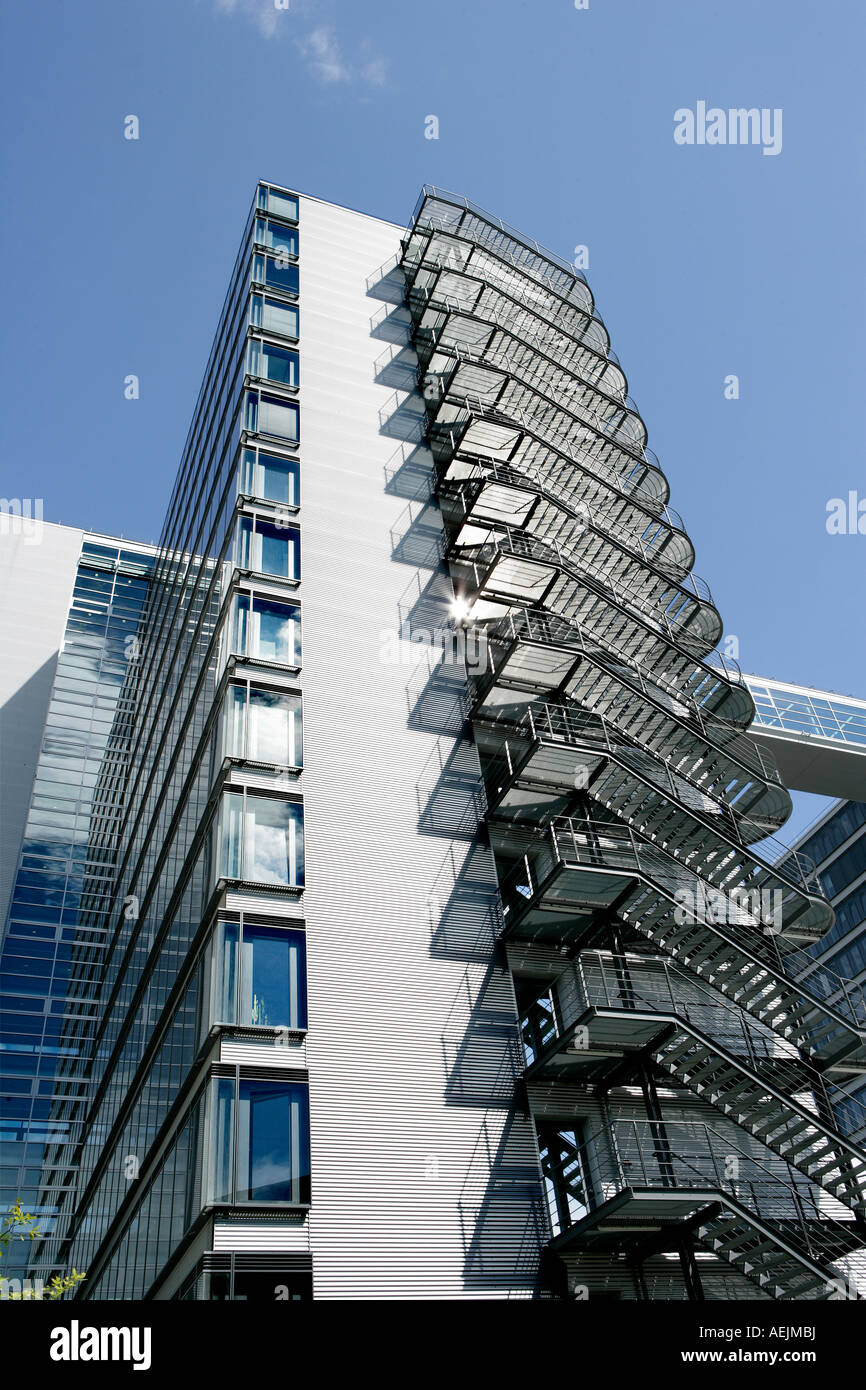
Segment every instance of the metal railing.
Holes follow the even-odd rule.
[[[577,503],[582,509],[579,513],[564,491],[552,485],[541,470],[525,463],[519,466],[474,453],[466,463],[470,471],[460,479],[460,486],[495,482],[500,485],[517,489],[529,487],[565,514],[569,515],[614,549],[625,553],[626,559],[642,566],[657,580],[667,585],[671,584],[704,603],[716,607],[709,585],[702,577],[688,571],[679,579],[657,567],[642,541],[641,535],[619,529],[615,532],[606,528],[604,512],[592,509],[584,503]],[[732,668],[739,671],[738,663],[731,662]]]
[[[583,351],[593,354],[604,367],[613,366],[626,381],[618,357],[610,348],[606,331],[600,321],[587,310],[566,301],[562,302],[568,314],[568,322],[558,315],[555,319],[546,318],[543,294],[533,293],[512,278],[505,280],[491,275],[490,267],[477,267],[453,264],[447,256],[442,258],[431,256],[428,249],[423,260],[406,272],[407,287],[406,302],[418,328],[421,315],[430,311],[473,318],[482,323],[489,321],[477,312],[478,302],[485,292],[505,301],[505,308],[534,318],[570,340]],[[447,289],[442,290],[441,281],[448,275],[460,275],[467,284],[479,286],[481,291],[473,301],[461,299]],[[506,325],[510,321],[504,311],[496,316],[496,326],[505,331],[512,332]],[[433,279],[421,284],[421,273]],[[527,331],[521,327],[520,333],[511,336],[523,336]]]
[[[453,193],[433,185],[425,184],[414,207],[409,232],[419,225],[420,215],[427,200],[447,203],[456,208],[469,212],[541,259],[545,260],[571,278],[580,282],[588,288],[586,278],[582,272],[557,254],[534,241],[526,238],[517,230],[461,195]],[[433,225],[433,219],[429,218],[421,222],[421,226]]]
[[[680,713],[679,722],[685,725],[689,715],[693,718],[701,734],[710,742],[709,730],[714,727],[723,752],[725,745],[721,736],[739,734],[741,739],[751,717],[749,710],[750,698],[739,721],[724,720],[711,712],[703,712],[694,697],[694,691],[683,690],[681,680],[672,680],[665,670],[654,666],[650,670],[633,651],[601,643],[594,635],[586,632],[584,623],[577,618],[519,608],[492,622],[487,629],[488,638],[516,641],[525,640],[570,646],[585,654],[598,665],[606,666],[606,658],[617,657],[624,663],[629,679],[635,681],[648,701],[669,714]],[[722,658],[719,667],[710,666],[688,654],[688,662],[708,694],[716,694],[720,682],[726,686],[727,698],[748,692],[744,683],[737,679],[737,673]],[[764,757],[755,747],[752,753],[752,765],[757,771],[765,766]],[[661,697],[664,693],[681,708],[679,712],[671,711]]]
[[[773,1084],[791,1097],[811,1093],[835,1109],[845,1104],[851,1113],[852,1097],[801,1057],[796,1046],[714,990],[696,976],[678,967],[666,957],[640,958],[595,950],[581,951],[568,968],[528,1007],[520,1024],[528,1066],[556,1039],[565,1035],[587,1007],[597,1007],[631,1012],[636,1011],[671,1015],[703,1034],[711,1047],[717,1045],[741,1059],[754,1070],[769,1066]],[[825,1130],[837,1129],[839,1138],[848,1150],[858,1149],[862,1178],[866,1169],[866,1156],[837,1125],[821,1121]],[[866,1106],[855,1101],[852,1122],[858,1130],[866,1125]]]
[[[827,1195],[807,1178],[792,1176],[786,1163],[758,1160],[712,1126],[698,1121],[645,1121],[618,1119],[571,1147],[560,1167],[565,1186],[571,1189],[571,1217],[563,1203],[551,1215],[556,1233],[578,1225],[582,1217],[625,1191],[671,1191],[707,1194],[709,1206],[714,1192],[728,1198],[776,1236],[778,1248],[823,1268],[828,1277],[827,1297],[836,1291],[840,1282],[855,1292],[866,1292],[866,1261],[861,1238],[852,1218],[830,1213]]]
[[[531,390],[553,408],[571,416],[607,438],[615,440],[618,445],[643,460],[651,463],[657,471],[662,472],[653,452],[648,448],[646,427],[638,413],[635,403],[629,395],[622,400],[613,398],[596,386],[581,382],[584,395],[593,395],[601,398],[603,405],[600,409],[572,394],[565,402],[539,389],[537,377],[530,377],[515,362],[511,355],[497,349],[488,349],[482,354],[469,353],[464,349],[442,349],[443,353],[459,358],[460,364],[498,370],[519,383],[526,390]],[[615,430],[609,429],[611,413],[622,416]]]
[[[761,874],[759,882],[717,885],[686,863],[680,863],[660,846],[648,844],[630,826],[609,824],[588,816],[557,818],[536,837],[531,853],[526,852],[499,881],[505,917],[533,900],[557,870],[570,867],[599,869],[637,877],[673,907],[688,901],[688,920],[709,929],[746,963],[751,958],[767,975],[767,987],[775,980],[790,995],[799,997],[808,1010],[814,1009],[861,1035],[866,1027],[866,992],[861,984],[836,976],[825,967],[810,976],[808,987],[796,977],[807,965],[814,966],[813,958],[784,938],[793,921],[783,913],[782,927],[760,927],[760,915],[750,909],[749,895],[780,879],[773,869]],[[822,896],[791,887],[787,896],[783,900],[799,899],[795,921],[809,905],[830,907]],[[712,909],[721,892],[725,900],[727,930]],[[812,991],[819,985],[821,996]],[[827,1001],[838,995],[833,1005]]]
[[[544,357],[556,367],[580,383],[585,392],[601,397],[608,408],[622,411],[639,427],[626,438],[624,447],[652,454],[647,447],[647,428],[633,399],[626,393],[615,396],[606,391],[595,381],[589,380],[578,372],[570,358],[552,357],[547,344],[527,333],[515,333],[499,324],[494,326],[491,337],[497,334],[511,338],[519,347],[527,347],[531,353]],[[524,369],[516,365],[511,355],[502,349],[491,347],[489,343],[477,352],[457,343],[443,344],[441,340],[445,327],[444,323],[437,331],[431,357],[437,353],[455,356],[462,362],[482,366],[494,365],[508,374],[525,382],[534,382],[534,378],[525,376]],[[461,317],[486,322],[473,310],[464,308],[459,311]],[[587,405],[581,405],[591,419],[595,419],[600,413]],[[597,360],[605,366],[607,360],[599,356]],[[581,350],[585,353],[592,350],[581,344]],[[455,311],[448,307],[449,314]]]
[[[634,624],[635,618],[642,628],[646,637],[667,642],[679,660],[724,673],[724,657],[718,652],[718,667],[708,668],[705,661],[718,639],[693,642],[686,629],[698,612],[710,611],[715,614],[721,632],[721,619],[714,608],[680,590],[673,580],[668,583],[682,603],[671,615],[671,603],[663,610],[648,600],[641,589],[605,574],[603,578],[564,554],[562,546],[556,539],[541,539],[530,531],[521,531],[499,522],[484,524],[495,533],[495,538],[481,542],[452,543],[451,550],[459,553],[460,549],[475,550],[482,574],[486,564],[491,566],[499,556],[505,555],[554,566],[563,574],[575,580],[596,600],[609,607],[612,597],[618,616]],[[739,681],[740,688],[747,690],[744,682]],[[750,712],[744,726],[752,721]],[[604,645],[606,639],[598,638]]]
[[[640,484],[628,489],[629,478],[637,476],[645,465],[643,460],[633,460],[634,466],[628,475],[619,472],[590,452],[579,453],[564,439],[554,443],[542,437],[518,407],[511,408],[507,417],[476,400],[470,404],[467,396],[457,410],[464,412],[448,424],[438,423],[433,441],[440,449],[444,440],[453,457],[463,448],[463,439],[476,419],[508,430],[521,432],[559,459],[569,462],[649,518],[649,525],[664,525],[672,533],[678,532],[693,556],[694,552],[681,516],[670,504],[642,492]],[[610,441],[596,436],[593,448],[609,445]],[[510,466],[520,469],[520,462],[510,459]]]
[[[416,324],[415,334],[416,352],[428,363],[437,351],[447,351],[461,346],[461,337],[455,321],[461,320],[468,324],[477,323],[486,328],[488,346],[498,334],[542,355],[566,373],[612,400],[622,403],[628,398],[626,377],[621,368],[591,344],[581,340],[566,328],[548,324],[537,312],[521,304],[516,305],[524,314],[530,314],[548,328],[548,334],[565,340],[558,344],[546,336],[522,326],[506,325],[501,316],[491,317],[492,309],[475,304],[462,306],[447,294],[438,299],[431,286],[415,289],[426,305],[425,312],[431,309],[440,319],[438,326]],[[486,292],[508,302],[516,297],[496,286],[485,285]],[[601,388],[600,383],[609,373],[622,384],[610,389]],[[447,267],[443,264],[439,268],[443,274]]]
[[[682,727],[697,732],[713,747],[726,755],[728,748],[737,746],[737,758],[768,779],[780,781],[775,764],[742,733],[742,721],[736,723],[720,717],[712,711],[704,711],[692,691],[685,690],[667,678],[666,672],[653,670],[652,675],[645,675],[642,662],[629,653],[625,677],[617,668],[617,677],[626,686],[633,681],[647,702]],[[486,627],[488,638],[505,642],[525,641],[574,647],[596,664],[606,669],[606,653],[596,640],[588,641],[580,620],[524,608],[515,608]],[[738,679],[739,669],[723,660],[718,670],[706,667],[715,684],[705,686],[706,692],[715,693],[721,673],[730,693],[738,692],[741,683]]]
[[[642,440],[621,431],[621,425],[611,426],[611,415],[622,414],[628,419],[640,419],[628,405],[613,401],[609,403],[611,413],[608,417],[587,405],[571,401],[567,404],[544,394],[535,386],[522,381],[518,372],[500,363],[489,364],[481,358],[473,358],[455,351],[450,354],[456,359],[453,367],[441,377],[442,395],[450,395],[455,403],[488,415],[492,413],[505,424],[516,420],[543,442],[550,443],[558,449],[560,441],[568,447],[576,431],[589,431],[604,443],[644,466],[644,479],[654,475],[662,485],[651,493],[643,481],[640,486],[656,507],[666,503],[669,492],[667,478],[654,451]],[[496,404],[483,401],[476,392],[461,393],[453,389],[454,379],[462,364],[504,373],[503,388],[510,381],[517,382],[525,392],[531,392],[540,403],[534,414],[512,401]],[[552,415],[572,423],[554,430],[549,422]]]
[[[504,755],[489,763],[486,776],[488,784],[495,783],[503,766],[511,773],[518,760],[513,757],[512,745],[524,752],[529,742],[539,743],[546,740],[552,743],[574,745],[595,745],[625,768],[626,773],[641,783],[667,793],[678,803],[682,804],[682,783],[713,802],[726,830],[736,837],[737,846],[746,850],[753,859],[810,891],[821,884],[815,864],[810,857],[788,845],[777,836],[767,835],[765,826],[752,821],[747,813],[738,811],[736,804],[722,799],[713,790],[709,791],[687,772],[671,768],[669,760],[657,761],[641,744],[618,733],[604,715],[541,701],[532,701],[516,720],[507,715],[490,722],[501,724],[514,735],[510,741],[508,731],[503,738]],[[719,830],[686,803],[684,810],[715,834]],[[755,855],[747,848],[757,840],[770,850],[768,857]],[[641,755],[646,763],[638,768],[630,764],[635,754]],[[789,864],[797,870],[794,877],[782,872]],[[744,836],[743,830],[755,832]],[[592,795],[590,783],[586,789]]]

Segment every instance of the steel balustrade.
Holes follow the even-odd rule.
[[[610,591],[621,603],[641,610],[652,621],[658,619],[673,642],[693,641],[693,634],[683,637],[683,629],[696,628],[701,632],[699,656],[703,660],[713,651],[723,630],[721,620],[713,604],[688,588],[674,580],[657,576],[660,582],[654,587],[646,582],[646,578],[656,578],[656,573],[638,561],[642,585],[630,571],[614,576],[612,560],[620,548],[606,539],[592,550],[581,543],[569,557],[564,554],[563,547],[571,538],[564,522],[546,529],[559,531],[558,537],[539,533],[538,520],[532,515],[533,532],[528,531],[526,521],[518,528],[492,516],[493,503],[485,515],[485,485],[476,483],[471,497],[464,489],[451,494],[464,508],[465,525],[488,529],[496,535],[496,544],[505,536],[508,551],[516,554],[519,545],[530,559],[536,551],[540,562],[550,560],[566,573],[578,571],[580,580]],[[587,534],[598,539],[601,534],[576,514],[570,522],[580,543]],[[599,566],[598,557],[603,551],[610,558]],[[542,547],[549,547],[554,553],[548,558]],[[452,545],[461,546],[459,534]]]
[[[562,545],[501,523],[495,526],[483,523],[489,537],[483,541],[455,538],[447,555],[458,562],[468,556],[481,579],[477,586],[482,596],[491,583],[498,560],[511,557],[545,568],[555,567],[562,578],[575,581],[577,589],[559,588],[555,600],[545,595],[543,602],[548,610],[579,623],[594,633],[591,597],[613,610],[621,622],[630,624],[632,640],[626,649],[631,659],[647,660],[647,645],[656,647],[650,656],[655,670],[666,656],[672,668],[702,665],[715,644],[709,637],[692,645],[687,629],[697,613],[708,611],[699,605],[689,606],[685,595],[678,595],[680,609],[654,609],[641,594],[609,577],[603,582],[581,565],[579,556],[574,559],[564,554]],[[578,613],[565,606],[568,600],[578,603],[581,590],[587,595]],[[624,635],[621,625],[615,650],[621,651]],[[746,722],[750,723],[753,715],[749,713]],[[613,597],[613,605],[605,590]],[[721,621],[717,633],[721,635]]]
[[[552,1131],[543,1140],[543,1170],[556,1195],[554,1249],[580,1248],[582,1238],[604,1236],[606,1218],[618,1235],[626,1229],[633,1204],[636,1241],[648,1238],[645,1223],[649,1202],[627,1200],[655,1196],[662,1213],[677,1193],[689,1212],[697,1212],[696,1233],[700,1244],[737,1267],[774,1298],[856,1298],[866,1296],[866,1259],[862,1252],[863,1229],[857,1220],[830,1214],[821,1190],[805,1179],[793,1179],[784,1165],[761,1162],[712,1126],[698,1122],[668,1120],[661,1123],[618,1119],[575,1143]],[[669,1216],[671,1250],[676,1248],[676,1226]],[[664,1240],[655,1242],[656,1248],[667,1248]]]
[[[591,294],[571,294],[548,278],[541,278],[505,248],[484,244],[469,227],[429,226],[405,243],[402,262],[406,285],[406,301],[414,309],[413,299],[420,299],[430,287],[448,282],[450,289],[438,292],[466,299],[474,293],[476,298],[488,289],[505,294],[527,312],[544,317],[545,321],[571,334],[579,324],[581,342],[589,345],[622,371],[616,354],[612,352],[606,328],[595,312]]]
[[[616,1120],[599,1134],[616,1168],[614,1186],[572,1226],[603,1229],[590,1209],[631,1200],[627,1169],[638,1165],[645,1195],[658,1186],[684,1200],[677,1223],[775,1297],[820,1297],[849,1275],[866,1230],[861,1218],[840,1222],[825,1205],[834,1201],[862,1212],[866,1154],[834,1125],[833,1107],[851,1098],[827,1079],[828,1067],[866,1068],[866,1001],[855,987],[823,970],[801,984],[793,975],[815,962],[800,947],[818,940],[834,919],[810,865],[783,847],[784,868],[762,857],[780,853],[768,832],[782,824],[791,805],[773,762],[744,734],[755,708],[739,668],[712,649],[723,629],[708,587],[691,574],[694,552],[681,519],[667,503],[668,485],[586,286],[574,270],[464,200],[426,188],[402,247],[407,300],[425,391],[424,433],[432,453],[447,535],[446,559],[488,663],[469,677],[469,696],[488,792],[488,822],[499,867],[504,937],[513,942],[547,941],[575,949],[613,928],[660,951],[660,965],[620,954],[613,988],[607,955],[586,953],[527,1012],[521,1025],[533,1065],[556,1078],[576,1011],[649,1028],[654,1070],[719,1110],[779,1159],[762,1166],[749,1152],[750,1186],[736,1193],[715,1160],[706,1128],[699,1153],[693,1124],[685,1148],[671,1142],[671,1122],[658,1118],[626,1132]],[[567,786],[568,760],[589,770],[581,783]],[[626,966],[640,986],[623,995],[621,975]],[[580,815],[554,814],[564,803],[581,807]],[[706,1210],[689,1208],[690,1193],[705,1199]],[[575,984],[568,1008],[557,990]]]
[[[507,335],[520,344],[531,347],[582,382],[621,403],[628,399],[627,382],[621,368],[613,363],[610,356],[570,333],[547,323],[514,292],[481,284],[481,291],[471,308],[463,307],[446,292],[440,294],[437,288],[448,273],[443,265],[433,283],[417,290],[411,285],[408,294],[416,297],[416,318],[420,317],[415,330],[416,352],[423,372],[438,349],[462,350],[469,344],[478,345],[482,337],[489,346],[498,335]],[[513,322],[506,329],[501,320],[517,305],[521,319],[520,326]],[[608,378],[619,385],[602,386]],[[525,326],[527,318],[535,321],[532,328]],[[474,325],[481,331],[472,334]]]
[[[606,442],[597,437],[592,448],[578,453],[561,440],[555,447],[536,436],[518,411],[511,422],[494,422],[516,438],[508,446],[508,458],[497,461],[535,481],[544,476],[546,489],[554,499],[557,494],[573,505],[578,501],[602,521],[612,518],[625,536],[631,536],[661,567],[667,548],[689,558],[675,560],[673,554],[665,560],[673,577],[684,580],[694,560],[694,552],[678,513],[667,502],[661,507],[653,500],[641,496],[639,489],[625,490],[622,477],[592,454]],[[460,410],[459,418],[428,433],[428,441],[441,476],[453,465],[459,470],[466,460],[473,462],[493,456],[492,444],[473,446],[471,432],[489,423],[490,413],[481,408]],[[533,456],[518,452],[517,437],[532,444]],[[611,509],[614,504],[620,509],[616,516]],[[626,517],[632,517],[633,524],[625,524]],[[597,505],[599,494],[603,494],[603,501]],[[399,403],[395,392],[393,407]]]
[[[541,701],[532,701],[516,719],[508,714],[484,722],[499,728],[503,755],[489,763],[484,774],[493,810],[506,785],[523,778],[536,748],[545,742],[558,748],[605,755],[619,766],[636,787],[651,792],[662,792],[681,813],[693,818],[701,834],[720,835],[729,843],[731,837],[739,847],[760,840],[763,853],[752,857],[806,891],[818,891],[820,884],[813,861],[767,832],[765,824],[753,821],[742,803],[760,802],[766,784],[749,776],[732,781],[729,767],[725,778],[709,785],[700,782],[689,770],[650,758],[640,744],[617,732],[604,715]],[[682,805],[684,786],[713,803],[716,823],[700,807]],[[610,808],[593,774],[588,774],[584,790]],[[575,787],[574,775],[578,764],[573,761],[561,780]],[[557,779],[545,768],[546,785],[553,786]]]
[[[635,751],[624,744],[611,745],[603,728],[601,740],[572,726],[567,734],[551,732],[551,707],[546,705],[549,743],[587,751],[597,757],[600,746],[615,766],[615,776],[589,775],[582,789],[607,809],[625,818],[647,838],[691,868],[698,862],[708,880],[714,881],[714,866],[721,863],[724,876],[762,874],[765,882],[773,880],[812,896],[821,895],[820,882],[807,856],[795,854],[779,841],[756,828],[751,838],[765,840],[769,856],[749,848],[742,832],[748,821],[735,818],[727,806],[728,815],[714,821],[699,808],[688,804],[668,764],[658,764],[645,757],[643,769],[634,766]],[[492,812],[496,814],[501,763],[493,762],[486,776]],[[519,781],[528,760],[513,762],[513,746],[505,742],[509,781]],[[526,715],[529,750],[546,738],[529,709]],[[574,787],[573,764],[571,777],[560,775],[560,783]],[[787,857],[781,862],[771,856],[774,848]],[[537,825],[550,819],[543,814],[534,818]],[[556,783],[547,770],[547,786]]]
[[[448,230],[463,224],[465,214],[470,214],[472,227],[480,244],[484,244],[481,238],[493,239],[498,243],[508,240],[515,248],[515,256],[529,257],[527,264],[548,265],[559,283],[570,287],[592,306],[593,298],[583,273],[554,252],[540,246],[536,241],[527,239],[519,232],[460,195],[453,194],[430,185],[425,185],[415,208],[407,239],[420,230],[440,224]],[[444,210],[447,206],[453,210],[446,216]]]
[[[558,413],[572,417],[647,464],[645,433],[634,404],[627,396],[622,402],[602,391],[596,384],[585,381],[576,374],[551,361],[546,366],[532,361],[540,356],[538,350],[515,338],[516,346],[509,352],[488,345],[476,351],[467,348],[441,347],[434,352],[422,373],[425,378],[439,379],[445,395],[454,386],[453,394],[459,395],[458,381],[460,369],[474,367],[501,374],[506,385],[521,385]],[[550,396],[551,388],[567,394],[567,406]],[[647,468],[648,474],[659,474],[662,494],[666,489],[660,469],[653,464]],[[615,428],[610,427],[615,416],[622,416],[624,420]],[[570,382],[580,383],[580,396]],[[500,404],[503,414],[508,412],[508,404]],[[501,329],[493,336],[505,336]]]
[[[599,1056],[592,1053],[592,1031],[596,1020],[620,1019],[622,1055],[627,1056],[630,1026],[634,1026],[634,1054],[647,1045],[657,1065],[679,1083],[710,1102],[844,1204],[861,1214],[866,1213],[866,1155],[840,1130],[833,1109],[852,1099],[800,1055],[798,1049],[709,989],[702,981],[662,958],[618,956],[608,952],[582,951],[526,1012],[521,1024],[530,1076],[544,1071],[546,1059],[570,1063],[573,1074],[583,1067],[619,1068],[609,1055],[617,1050],[606,1027]],[[656,1022],[655,1037],[646,1043],[647,1018]],[[576,1025],[581,1025],[580,1046],[574,1044]],[[866,1107],[861,1107],[860,1124],[866,1124]]]
[[[809,977],[809,987],[790,976],[814,961],[786,937],[796,925],[799,937],[809,936],[800,919],[819,898],[809,898],[797,890],[783,891],[781,930],[770,924],[763,926],[750,894],[777,880],[772,873],[745,885],[738,873],[733,883],[709,882],[696,871],[636,834],[631,827],[586,817],[559,817],[537,836],[532,846],[499,878],[505,928],[511,936],[551,883],[565,870],[586,868],[640,881],[643,887],[630,887],[618,910],[623,919],[703,976],[733,1001],[762,1019],[773,1016],[776,1032],[817,1056],[830,1040],[837,1052],[840,1032],[848,1050],[862,1050],[866,1039],[866,994],[862,987],[836,977],[826,969]],[[558,897],[560,914],[579,902],[580,876],[576,877],[572,898]],[[719,891],[726,907],[725,921],[716,920]],[[827,1001],[839,995],[835,1007]]]
[[[653,668],[651,674],[632,653],[622,654],[628,665],[620,664],[617,651],[612,655],[586,632],[578,619],[517,606],[513,610],[483,627],[488,644],[501,645],[506,649],[525,643],[562,646],[575,652],[575,658],[584,656],[622,682],[623,688],[631,683],[648,702],[673,715],[685,727],[690,726],[709,742],[715,741],[726,748],[730,740],[737,740],[738,754],[757,771],[767,766],[766,753],[759,754],[755,745],[742,737],[747,715],[736,718],[720,718],[719,709],[731,705],[748,709],[752,699],[745,685],[727,662],[719,667],[695,663],[689,689],[671,681],[664,670]],[[503,664],[501,660],[497,666],[491,666],[490,677],[497,678]]]
[[[689,571],[682,577],[670,574],[659,568],[641,544],[638,536],[605,529],[605,518],[589,511],[585,504],[576,507],[565,491],[550,486],[536,470],[520,470],[491,458],[467,460],[467,469],[460,477],[452,478],[447,475],[440,484],[440,495],[464,500],[467,517],[483,497],[484,490],[493,486],[519,493],[529,492],[546,503],[558,515],[579,524],[584,533],[591,533],[599,546],[618,552],[626,566],[636,567],[639,574],[655,583],[668,586],[672,583],[681,591],[705,604],[715,606],[709,586],[703,578]]]

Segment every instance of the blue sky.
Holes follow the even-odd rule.
[[[590,0],[586,11],[569,0],[365,0],[293,0],[287,13],[272,0],[7,1],[3,8],[4,226],[3,494],[43,497],[45,518],[147,540],[157,536],[255,180],[263,176],[404,224],[425,180],[463,193],[567,257],[588,245],[590,284],[696,547],[698,572],[708,580],[745,669],[861,695],[866,693],[862,606],[866,536],[826,534],[827,502],[855,491],[866,499],[863,416],[864,347],[862,62],[866,9],[845,0]],[[677,146],[674,112],[708,106],[782,109],[783,150],[772,158],[753,146]],[[140,119],[140,140],[123,140],[123,121],[131,113]],[[140,400],[123,399],[126,374],[140,376]],[[724,399],[727,375],[739,376],[740,399]],[[439,118],[439,140],[424,139],[426,116]]]

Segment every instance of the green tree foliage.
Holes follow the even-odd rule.
[[[18,1291],[7,1291],[7,1281],[0,1279],[0,1298],[14,1301],[37,1300],[57,1300],[76,1288],[86,1277],[86,1273],[73,1270],[71,1274],[62,1276],[54,1275],[45,1285],[39,1280],[35,1281],[35,1287],[26,1287]],[[37,1218],[32,1214],[23,1210],[19,1198],[0,1219],[0,1260],[6,1253],[13,1240],[32,1241],[40,1237],[41,1233],[36,1224]]]

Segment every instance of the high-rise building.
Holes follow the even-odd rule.
[[[78,702],[108,711],[104,745],[90,761],[71,869],[31,861],[35,794],[11,902],[32,903],[59,985],[41,991],[51,1018],[50,1096],[31,1068],[12,1160],[28,1168],[45,1224],[31,1271],[87,1269],[82,1298],[226,1299],[575,1297],[636,1299],[839,1298],[866,1292],[863,1155],[851,1078],[866,1069],[863,992],[814,953],[835,919],[815,866],[776,840],[792,804],[771,752],[748,735],[756,708],[746,677],[716,650],[723,627],[616,357],[581,273],[464,199],[425,187],[408,230],[264,182],[256,190],[160,541],[139,572],[141,604],[104,706],[91,666]],[[124,543],[105,543],[104,572],[123,573]],[[59,665],[52,705],[61,729],[81,715],[58,700]],[[54,779],[46,741],[36,781]]]
[[[807,984],[811,975],[827,967],[850,988],[860,990],[866,988],[866,802],[840,801],[830,807],[798,841],[795,847],[798,854],[805,854],[816,866],[818,876],[835,912],[835,921],[829,932],[808,951],[813,960],[801,976]],[[866,1141],[866,1081],[861,1068],[854,1066],[846,1078],[843,1072],[839,1080],[848,1097],[836,1099],[835,1112],[839,1126],[862,1146]]]
[[[96,791],[105,769],[119,756],[125,678],[136,647],[153,555],[150,547],[6,514],[0,531],[2,684],[0,788],[3,833],[0,860],[0,908],[4,928],[0,951],[0,1132],[2,1172],[0,1207],[5,1211],[18,1198],[27,1209],[39,1209],[40,1230],[51,1230],[62,1196],[74,1189],[74,1157],[83,1121],[57,1114],[67,1097],[86,1102],[89,1075],[85,1054],[68,1050],[64,1037],[76,1015],[84,1028],[95,1022],[95,992],[83,998],[70,984],[73,956],[86,940],[97,960],[107,944],[106,917],[114,860],[94,844]],[[13,1241],[4,1259],[5,1278],[26,1276],[29,1247]],[[49,1176],[45,1158],[60,1143],[72,1156],[68,1168]],[[81,924],[86,881],[89,923],[86,933]]]

